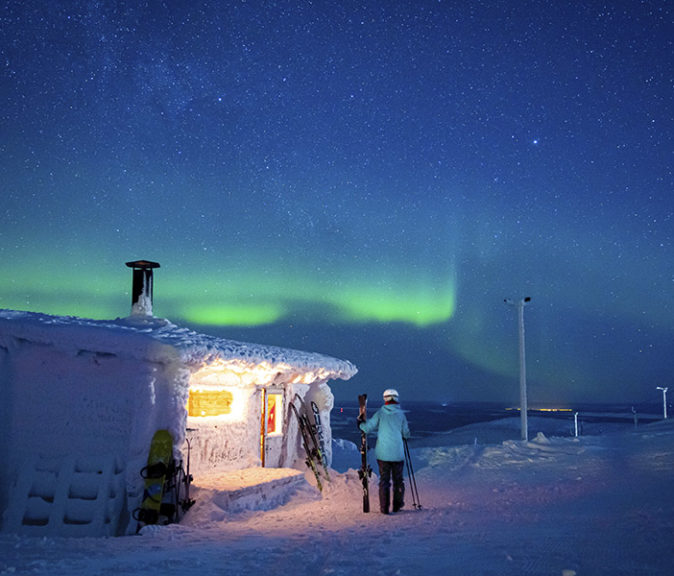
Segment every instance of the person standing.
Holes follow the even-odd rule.
[[[379,495],[380,511],[385,514],[389,514],[391,478],[393,482],[393,501],[392,512],[398,512],[404,505],[404,494],[405,490],[403,476],[405,454],[403,440],[409,438],[410,434],[409,427],[406,417],[400,406],[398,392],[394,389],[386,389],[383,394],[384,404],[370,419],[363,421],[359,416],[359,429],[367,434],[376,430],[377,434],[375,453],[379,469]]]

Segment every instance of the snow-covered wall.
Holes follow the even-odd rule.
[[[186,436],[190,443],[190,471],[196,477],[200,474],[244,468],[259,465],[260,459],[260,400],[254,388],[241,392],[238,401],[241,405],[238,409],[243,411],[235,417],[220,416],[201,418],[188,418]],[[187,445],[183,445],[182,452],[185,459],[187,456]]]
[[[153,433],[162,427],[170,430],[179,447],[183,440],[185,432],[185,404],[189,382],[189,371],[173,363],[139,362],[133,358],[110,353],[83,349],[66,351],[54,343],[36,342],[19,338],[1,351],[3,397],[8,400],[3,403],[1,453],[8,472],[0,476],[0,494],[8,495],[19,476],[37,455],[54,461],[78,459],[83,462],[93,456],[118,462],[123,469],[128,499],[126,516],[130,516],[142,495],[143,483],[138,471],[146,464],[148,449]],[[9,501],[0,501],[2,511],[7,508]]]
[[[188,417],[186,436],[190,443],[190,468],[194,476],[216,472],[222,472],[261,465],[261,407],[263,395],[263,388],[249,387],[238,391],[239,412],[232,416],[202,417]],[[275,385],[274,390],[282,394],[282,408],[278,416],[282,421],[282,431],[280,435],[266,440],[274,449],[267,453],[267,461],[265,465],[269,467],[296,467],[303,470],[305,457],[297,419],[288,404],[292,402],[301,409],[301,403],[298,398],[321,397],[326,392],[312,393],[319,385],[283,383]],[[324,429],[329,439],[329,416],[324,414],[323,418],[328,424]],[[332,395],[327,385],[320,385],[321,390],[326,389],[331,400]],[[187,454],[187,443],[182,450],[184,458]],[[311,409],[308,400],[304,404]]]
[[[82,351],[74,356],[65,356],[53,346],[24,341],[17,344],[12,353],[9,365],[10,381],[21,383],[12,390],[13,401],[10,410],[11,450],[10,467],[14,468],[21,454],[40,452],[56,455],[69,454],[88,454],[104,446],[112,453],[126,452],[130,441],[139,400],[143,401],[144,392],[142,382],[152,376],[150,367],[138,365],[116,356]]]

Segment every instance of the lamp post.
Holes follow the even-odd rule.
[[[518,312],[519,350],[520,389],[520,404],[521,426],[521,440],[528,440],[528,409],[527,400],[526,377],[525,347],[524,324],[524,306],[531,301],[531,297],[526,297],[517,301],[507,298],[503,300],[509,305],[516,307]]]
[[[667,408],[667,404],[666,397],[668,389],[668,387],[658,387],[655,389],[661,390],[663,393],[663,411],[664,419],[668,419]]]

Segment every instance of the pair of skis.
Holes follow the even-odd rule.
[[[290,408],[297,418],[302,439],[302,443],[305,453],[305,463],[312,471],[315,477],[318,489],[322,492],[323,486],[322,479],[324,475],[325,480],[330,481],[327,458],[325,451],[325,441],[318,407],[315,402],[311,401],[312,417],[310,420],[308,410],[303,398],[296,394],[292,402],[290,402]],[[295,405],[295,400],[299,400],[300,408]]]
[[[372,473],[372,470],[367,461],[367,434],[361,430],[361,442],[360,446],[361,462],[361,467],[358,473],[362,483],[363,493],[363,512],[368,514],[370,510],[369,497],[369,479]],[[358,424],[366,421],[367,415],[367,394],[358,395],[359,405],[359,409]]]

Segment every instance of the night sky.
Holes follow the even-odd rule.
[[[361,371],[352,381],[332,386],[338,399],[395,386],[405,399],[516,401],[518,397],[517,313],[503,298],[533,298],[525,310],[529,403],[655,402],[663,398],[655,386],[674,385],[674,174],[674,12],[666,1],[643,2],[294,1],[3,1],[0,10],[0,307],[97,318],[125,317],[130,311],[131,272],[123,263],[143,258],[157,261],[154,314],[211,334],[326,353],[353,361]]]

